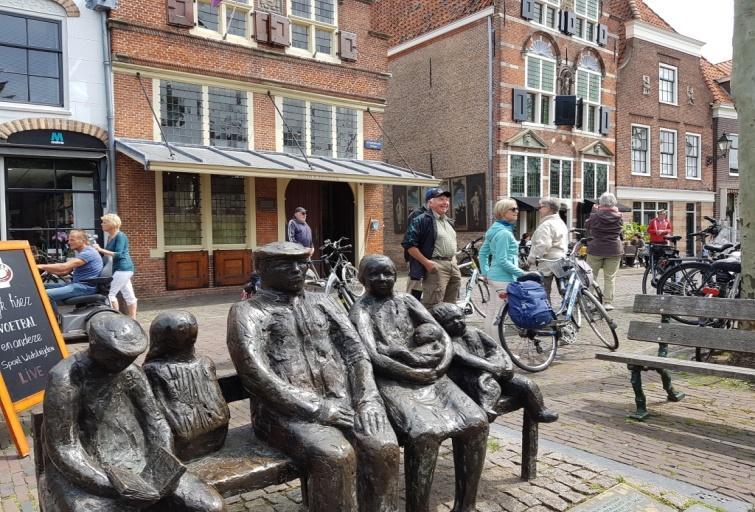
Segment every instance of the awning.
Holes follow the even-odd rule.
[[[170,143],[170,147],[161,142],[129,139],[116,139],[116,150],[125,155],[143,164],[146,170],[159,171],[205,173],[244,176],[367,183],[387,185],[436,186],[441,180],[430,175],[395,166],[381,161],[336,158],[320,156],[308,156],[310,167],[302,155],[275,152],[185,144]]]
[[[617,203],[618,210],[621,212],[632,212],[632,208],[627,206],[620,203]],[[584,199],[583,201],[590,209],[594,204],[598,204],[598,199]]]
[[[541,198],[537,197],[512,197],[517,203],[520,210],[523,211],[538,211]]]

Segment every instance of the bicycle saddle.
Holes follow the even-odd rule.
[[[726,243],[722,245],[705,244],[704,247],[707,250],[711,252],[722,252],[729,249],[733,247],[733,244],[729,243]]]
[[[682,239],[682,237],[680,236],[666,236],[665,239],[675,243]]]
[[[728,259],[719,260],[712,263],[712,267],[714,271],[733,272],[737,273],[741,272],[741,261],[737,259],[733,258],[726,258]]]

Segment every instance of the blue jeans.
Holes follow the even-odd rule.
[[[88,295],[96,293],[96,287],[79,283],[72,283],[68,284],[60,283],[47,283],[45,287],[47,294],[51,301],[53,308],[57,315],[57,302],[61,303],[66,299],[74,297]]]

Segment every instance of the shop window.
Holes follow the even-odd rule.
[[[685,146],[685,156],[686,178],[693,179],[701,179],[700,139],[701,141],[700,135],[692,134],[687,133],[685,136],[686,141]]]
[[[73,228],[82,229],[92,234],[98,233],[101,213],[98,168],[96,160],[22,158],[5,157],[8,237],[12,240],[28,240],[39,263],[49,259],[72,255],[67,247],[68,233]]]
[[[659,66],[659,102],[675,105],[677,104],[677,67],[661,64]]]
[[[340,158],[357,158],[357,114],[356,110],[340,107],[336,107],[337,136],[337,156]]]
[[[337,30],[336,9],[335,0],[291,0],[291,21],[292,47],[305,50],[309,53],[330,56],[334,56],[334,39]]]
[[[509,165],[510,197],[541,197],[541,182],[542,158],[538,156],[511,155]]]
[[[312,155],[346,158],[359,158],[358,129],[358,111],[343,107],[288,98],[283,98],[281,111],[285,122],[281,124],[282,131],[283,151],[292,154],[299,154],[304,151]]]
[[[204,143],[202,119],[203,115],[202,86],[198,85],[165,81],[160,81],[160,103],[161,123],[163,132],[168,142],[200,144]]]
[[[196,26],[218,35],[225,39],[231,36],[247,39],[251,37],[251,25],[250,18],[252,9],[250,0],[225,0],[216,6],[211,5],[210,0],[197,0],[196,5]]]
[[[165,246],[196,246],[202,244],[202,239],[200,181],[200,175],[192,173],[179,173],[165,172],[163,176],[163,200],[164,236]]]
[[[596,38],[599,17],[600,13],[599,4],[599,0],[576,0],[575,5],[576,16],[575,25],[575,35],[590,42],[594,42]]]
[[[668,202],[650,202],[634,201],[632,209],[633,222],[648,225],[651,219],[655,217],[658,210],[664,210],[668,211]]]
[[[245,92],[211,87],[208,89],[210,145],[240,148],[248,148],[247,111],[247,97]]]
[[[660,129],[660,176],[665,177],[676,177],[676,130],[670,130]]]
[[[212,175],[211,180],[212,228],[213,245],[234,244],[246,244],[246,200],[244,178],[230,176]]]
[[[63,107],[63,92],[61,23],[53,20],[30,17],[10,13],[0,12],[0,102],[27,103]]]
[[[564,160],[550,159],[550,196],[565,199],[571,198],[572,168],[572,161]]]
[[[649,154],[650,136],[649,127],[646,126],[632,125],[631,130],[632,166],[632,173],[637,174],[646,175],[650,174]]]
[[[588,199],[598,199],[604,192],[608,191],[608,165],[606,164],[591,162],[583,162],[583,198]]]

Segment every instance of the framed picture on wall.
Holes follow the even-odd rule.
[[[487,226],[488,220],[486,212],[485,181],[485,174],[476,174],[467,176],[466,181],[468,198],[467,225],[469,231],[484,231]]]
[[[417,209],[421,206],[420,191],[420,187],[412,186],[407,188],[407,205],[406,203],[407,211],[407,216],[413,211]]]
[[[451,186],[450,191],[452,195],[451,202],[451,207],[453,210],[453,216],[455,220],[455,230],[467,230],[467,212],[468,208],[467,201],[467,193],[466,178],[464,177],[451,179]]]
[[[393,186],[393,209],[394,231],[397,234],[401,234],[405,232],[407,227],[406,224],[408,215],[407,208],[407,191],[405,186]]]

